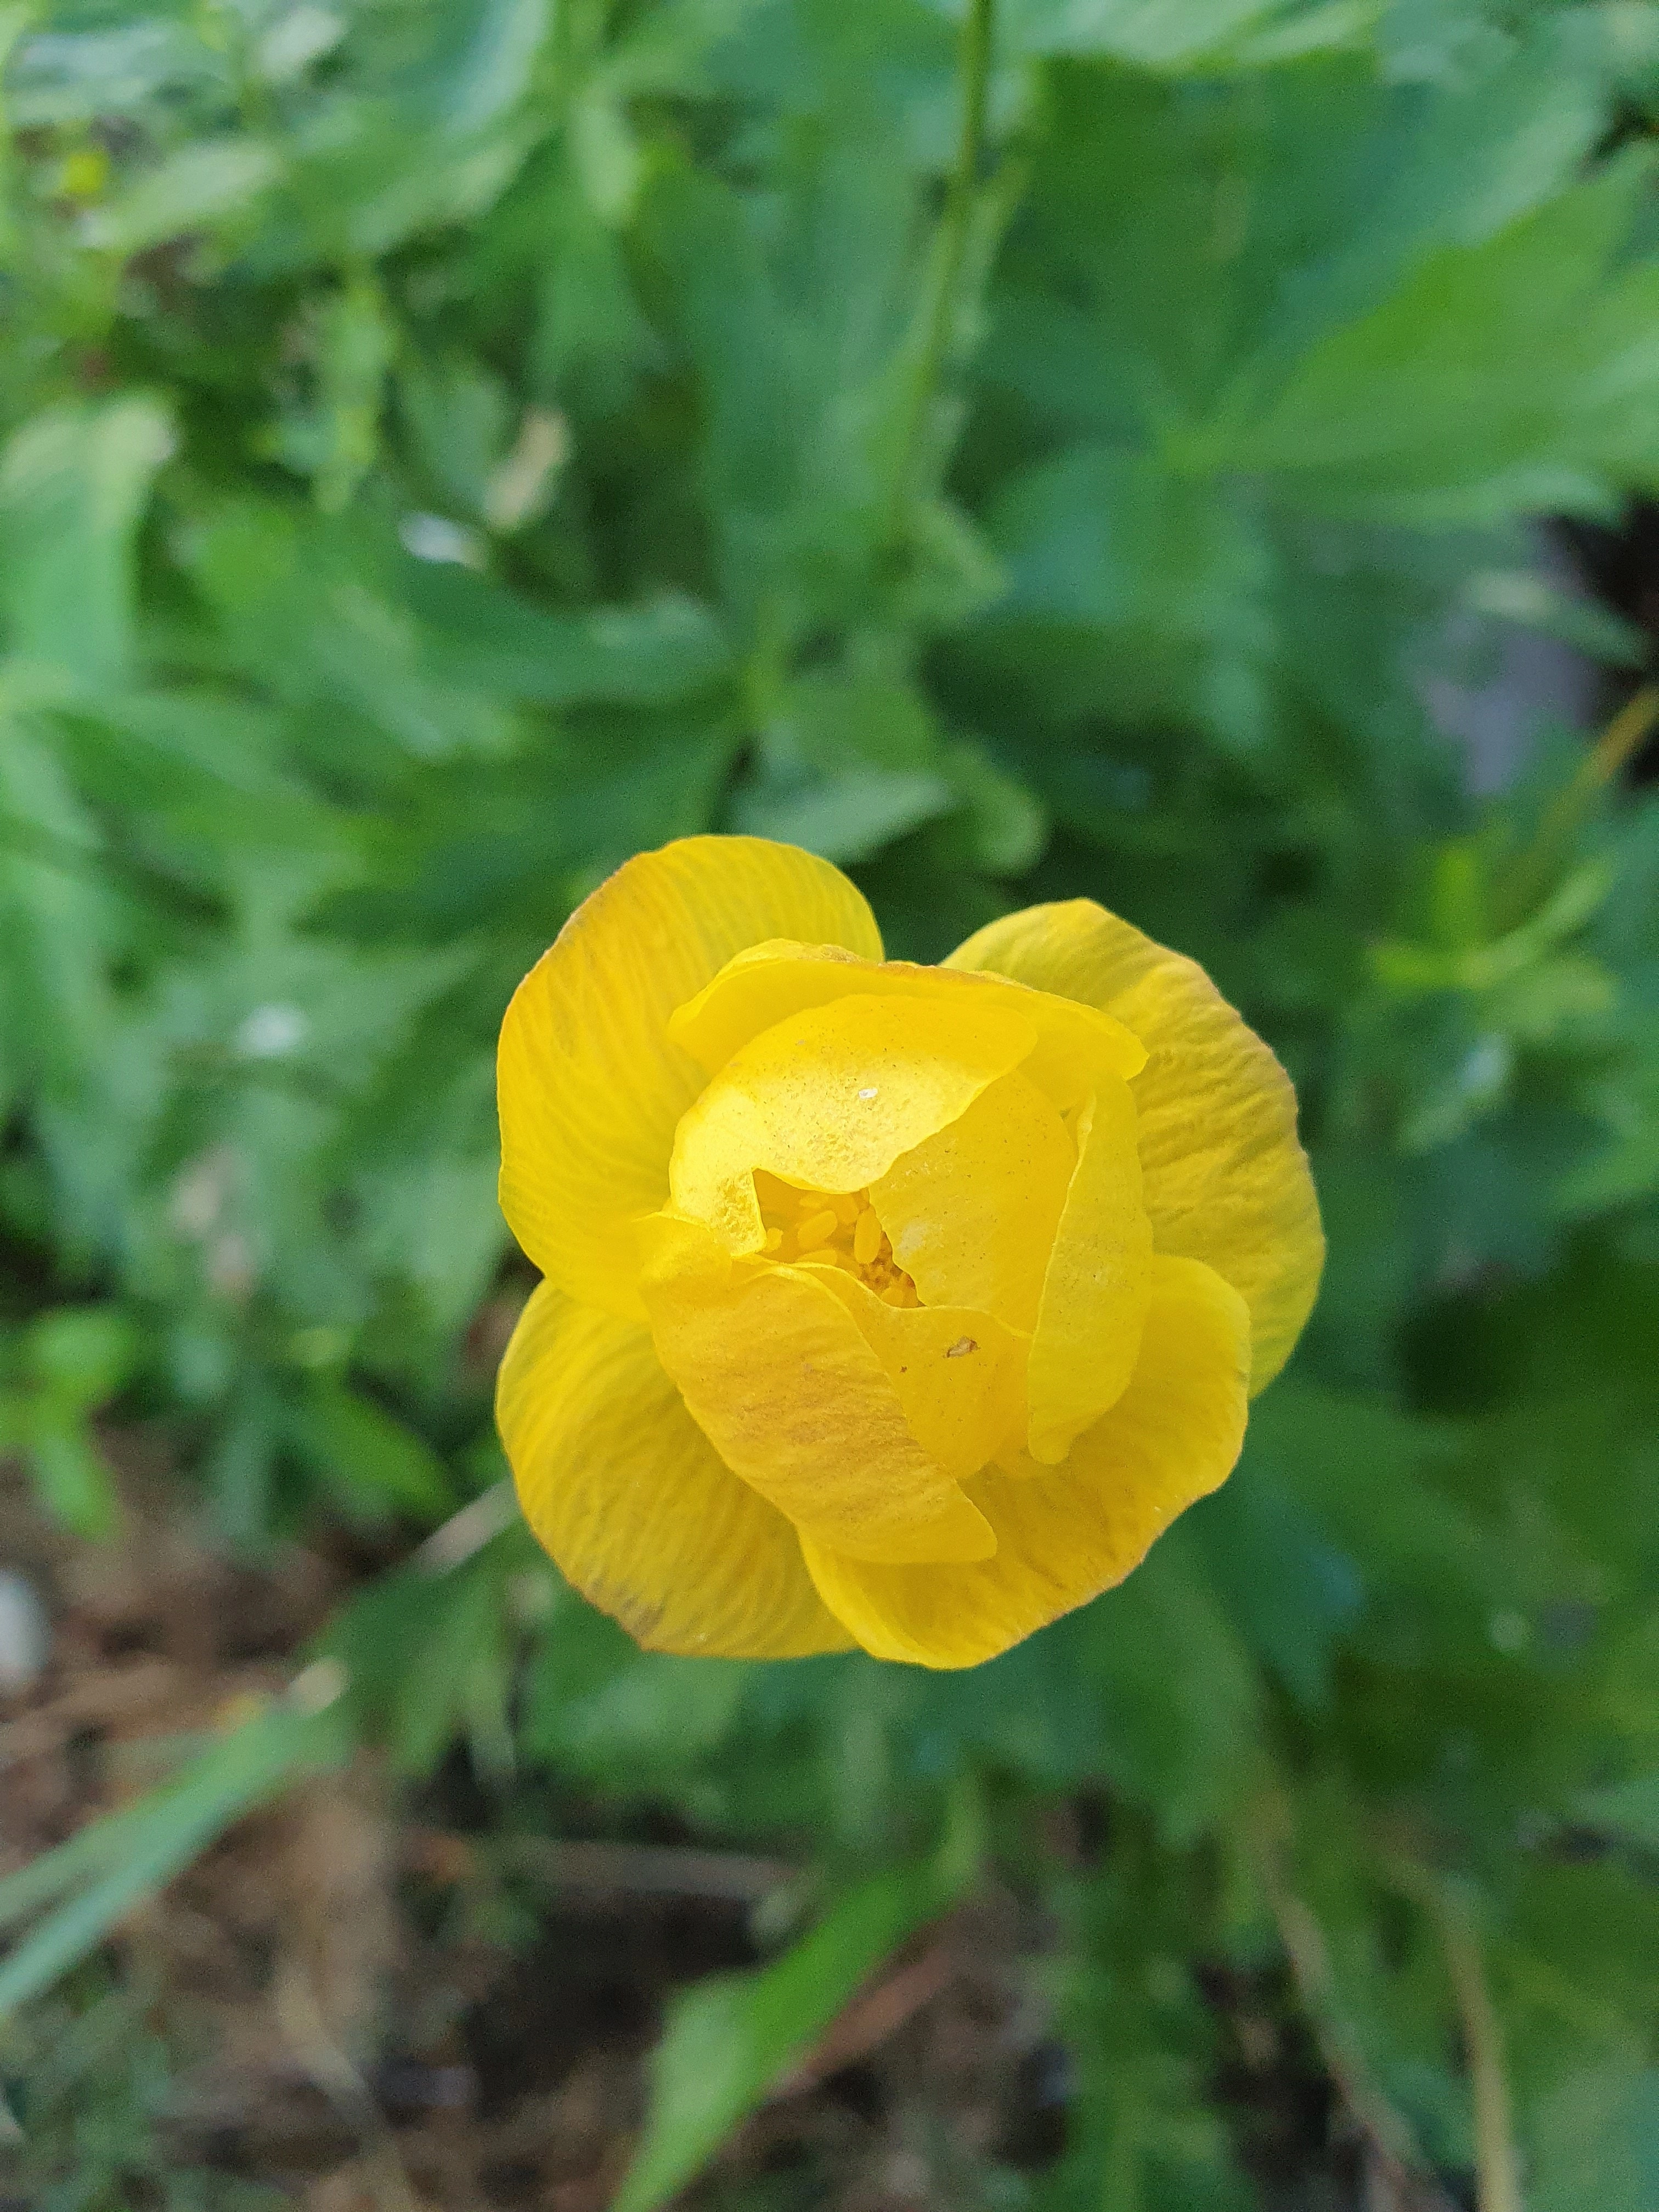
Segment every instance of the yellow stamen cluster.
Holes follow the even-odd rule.
[[[763,1171],[757,1171],[755,1183],[766,1230],[765,1253],[781,1262],[805,1260],[838,1267],[852,1273],[887,1304],[913,1308],[921,1303],[910,1276],[895,1263],[890,1242],[866,1193],[830,1194],[796,1188]]]

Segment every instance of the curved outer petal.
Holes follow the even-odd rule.
[[[817,1598],[790,1523],[721,1464],[662,1369],[644,1328],[569,1302],[553,1285],[543,1283],[522,1313],[500,1370],[498,1420],[526,1520],[568,1580],[648,1649],[732,1657],[791,1657],[847,1648],[852,1640]]]
[[[984,1557],[995,1542],[984,1519],[917,1441],[875,1350],[816,1267],[734,1265],[711,1230],[660,1214],[642,1227],[643,1287],[659,1357],[681,1390],[691,1414],[727,1466],[804,1532],[850,1556],[882,1560],[959,1560]]]
[[[1139,1357],[1152,1285],[1152,1228],[1142,1205],[1142,1173],[1137,1150],[1135,1104],[1128,1084],[1105,1075],[1078,1119],[1078,1157],[1047,1267],[1029,1365],[1029,1451],[1040,1462],[1061,1461],[1077,1437],[1116,1402],[1129,1382]]]
[[[1150,1058],[1134,1084],[1146,1203],[1158,1252],[1201,1259],[1242,1292],[1252,1316],[1252,1394],[1270,1382],[1288,1358],[1315,1301],[1325,1251],[1316,1192],[1297,1133],[1295,1092],[1273,1054],[1223,999],[1196,963],[1168,951],[1089,900],[1034,907],[987,926],[950,955],[947,966],[996,972],[1037,988],[1061,994],[1115,1015],[1144,1041]]]
[[[515,1235],[532,1261],[570,1294],[636,1320],[644,1318],[634,1279],[635,1253],[627,1224],[663,1205],[676,1125],[704,1083],[703,1069],[667,1036],[668,1017],[743,948],[788,930],[878,960],[881,939],[863,896],[831,866],[793,848],[747,838],[696,837],[632,859],[580,905],[515,994],[503,1024],[497,1066],[502,1151],[501,1205]]]
[[[752,1178],[757,1167],[802,1188],[850,1194],[880,1178],[899,1156],[956,1119],[985,1088],[1030,1054],[1036,1033],[1021,1011],[1026,996],[995,993],[947,1006],[934,1000],[857,995],[799,1012],[750,1041],[721,1068],[683,1118],[675,1140],[669,1181],[675,1208],[714,1227],[733,1254],[760,1251],[764,1233]]]
[[[959,1306],[893,1307],[885,1304],[848,1273],[834,1267],[814,1267],[810,1271],[843,1304],[881,1363],[909,1429],[927,1455],[951,1479],[960,1481],[984,1467],[1023,1428],[1027,1341],[987,1313]]]
[[[940,1668],[968,1667],[990,1658],[1123,1578],[1179,1512],[1226,1479],[1242,1444],[1245,1422],[1249,1322],[1241,1297],[1210,1270],[1192,1261],[1161,1258],[1154,1263],[1153,1288],[1140,1360],[1130,1384],[1110,1413],[1076,1443],[1065,1466],[1019,1480],[988,1473],[965,1486],[997,1532],[996,1555],[979,1564],[919,1567],[873,1565],[843,1558],[804,1537],[803,1555],[824,1601],[867,1650],[880,1657]]]
[[[894,995],[961,1007],[984,1001],[988,990],[1006,999],[1008,979],[898,962],[869,963],[830,945],[782,940],[749,946],[672,1017],[669,1031],[712,1075],[750,1040],[799,1012],[851,995]],[[1091,1085],[1091,1071],[1100,1067],[1127,1079],[1145,1066],[1146,1048],[1120,1021],[1066,995],[1021,988],[1014,1002],[1036,1030],[1036,1046],[1024,1072],[1065,1109],[1082,1100]]]
[[[902,1155],[870,1189],[870,1200],[890,1240],[896,1263],[911,1276],[924,1303],[976,1308],[1028,1334],[1035,1326],[1048,1261],[1076,1163],[1076,1145],[1052,1101],[1018,1070],[992,1083],[956,1120]]]

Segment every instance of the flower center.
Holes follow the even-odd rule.
[[[889,1240],[865,1192],[835,1194],[799,1188],[763,1170],[756,1170],[754,1182],[765,1227],[765,1255],[782,1264],[805,1260],[845,1268],[888,1304],[914,1308],[921,1304],[912,1277],[896,1264]]]

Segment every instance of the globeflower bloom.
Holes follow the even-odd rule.
[[[647,1648],[777,1658],[850,1648],[942,1668],[983,1662],[1124,1577],[1178,1513],[1225,1480],[1242,1447],[1249,1396],[1279,1370],[1312,1306],[1324,1249],[1291,1085],[1276,1060],[1196,967],[1087,900],[1030,908],[980,930],[937,969],[889,960],[865,899],[834,867],[795,848],[748,838],[699,837],[631,860],[580,907],[512,1000],[501,1038],[501,1205],[521,1245],[543,1273],[502,1361],[497,1417],[527,1520],[568,1579]]]

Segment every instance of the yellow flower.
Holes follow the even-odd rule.
[[[938,969],[888,961],[865,899],[836,869],[793,847],[705,836],[630,860],[581,906],[514,997],[501,1036],[501,1205],[544,1278],[520,1321],[499,1378],[498,1420],[528,1520],[568,1579],[649,1648],[778,1658],[852,1647],[939,1668],[976,1664],[1123,1578],[1178,1512],[1224,1480],[1242,1446],[1248,1396],[1279,1370],[1311,1309],[1323,1253],[1317,1208],[1283,1070],[1198,969],[1087,900],[1032,908],[981,929]]]

